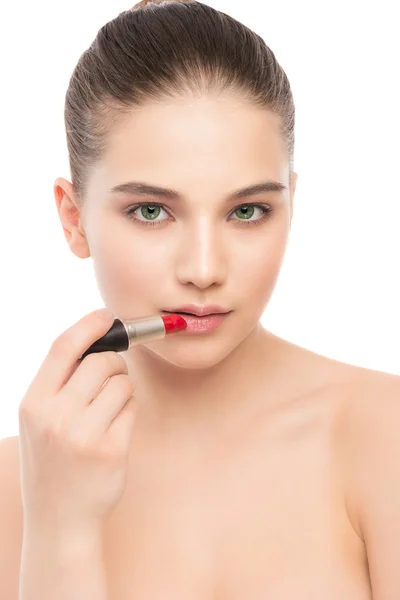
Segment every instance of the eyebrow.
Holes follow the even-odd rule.
[[[145,182],[135,181],[130,181],[125,183],[119,184],[111,188],[109,192],[114,193],[145,195],[161,196],[171,201],[176,200],[181,200],[181,196],[178,191],[168,188],[151,185]],[[226,199],[227,201],[236,200],[249,197],[260,193],[281,192],[287,189],[285,185],[280,182],[272,180],[268,180],[263,182],[257,183],[237,190],[230,194]]]

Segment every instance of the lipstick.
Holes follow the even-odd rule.
[[[169,314],[165,316],[155,316],[139,318],[134,320],[124,321],[116,318],[111,328],[100,338],[90,346],[78,360],[83,360],[87,354],[108,351],[113,351],[118,352],[125,351],[132,346],[138,344],[163,339],[166,335],[186,329],[187,325],[186,321],[181,315],[175,314]]]

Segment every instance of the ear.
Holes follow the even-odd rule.
[[[293,171],[292,178],[292,184],[290,192],[290,225],[292,220],[293,214],[293,207],[294,203],[293,203],[297,182],[298,178],[298,174],[294,172]]]
[[[90,251],[84,231],[81,225],[82,216],[78,201],[72,183],[63,178],[57,178],[53,187],[56,204],[66,240],[72,252],[79,258],[86,258],[90,257]]]

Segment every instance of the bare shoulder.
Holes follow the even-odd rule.
[[[296,381],[297,390],[305,390],[307,394],[318,396],[321,392],[333,398],[338,418],[351,419],[347,422],[362,424],[358,414],[359,410],[367,418],[371,411],[380,410],[380,397],[384,395],[387,403],[393,403],[393,409],[396,410],[398,393],[400,382],[400,376],[347,363],[324,356],[310,350],[286,342],[285,357],[290,359],[293,375],[292,379]],[[355,418],[355,422],[350,420]]]
[[[0,532],[0,597],[12,600],[18,598],[19,575],[23,533],[23,516],[20,485],[19,454],[19,440],[18,436],[0,439]]]
[[[367,442],[371,446],[374,442],[378,443],[379,438],[384,432],[384,428],[394,423],[399,427],[400,421],[400,376],[398,375],[345,363],[314,354],[314,366],[322,375],[322,388],[330,399],[338,439],[344,451],[350,452],[362,449]]]
[[[377,439],[381,427],[385,427],[394,420],[397,424],[400,416],[400,376],[380,371],[350,366],[349,375],[345,380],[343,400],[341,407],[341,414],[343,427],[342,432],[348,436],[347,441],[360,442],[368,438],[369,443]]]
[[[347,513],[354,529],[363,542],[365,547],[373,598],[400,598],[400,573],[398,567],[398,559],[400,552],[400,376],[376,371],[365,371],[363,378],[355,380],[350,387],[342,411],[340,445],[343,459],[342,464]]]
[[[383,506],[379,506],[377,490],[388,489],[393,483],[400,489],[397,484],[400,474],[400,435],[400,376],[384,372],[356,367],[349,367],[338,405],[336,430],[337,448],[342,458],[343,476],[348,514],[354,529],[361,539],[365,540],[365,533],[374,514],[382,510]]]

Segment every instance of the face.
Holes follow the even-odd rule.
[[[92,172],[82,210],[78,209],[71,184],[63,179],[56,180],[55,191],[59,213],[70,248],[80,258],[92,257],[98,287],[105,304],[119,319],[126,320],[158,314],[167,309],[189,304],[203,305],[216,304],[231,312],[217,329],[210,333],[200,334],[181,332],[142,346],[140,351],[154,353],[163,359],[178,366],[196,369],[214,366],[258,331],[259,322],[274,289],[286,249],[292,213],[292,203],[297,175],[293,175],[293,189],[289,190],[289,168],[277,116],[229,96],[150,104],[133,112],[116,126],[110,134],[107,152]],[[175,190],[179,196],[171,198],[159,193],[111,192],[112,187],[132,181]],[[280,182],[285,188],[281,191],[266,191],[234,198],[235,191],[269,180]]]

